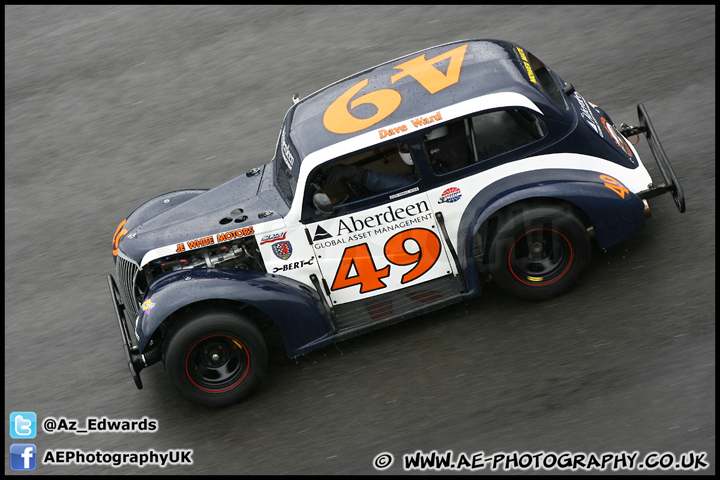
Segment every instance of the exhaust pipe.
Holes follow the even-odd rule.
[[[647,218],[651,216],[650,208],[648,203],[646,199],[643,199],[644,209],[644,217]]]

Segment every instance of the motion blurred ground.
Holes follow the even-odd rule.
[[[153,434],[37,435],[37,449],[70,448],[131,451],[193,448],[193,467],[38,466],[36,473],[151,473],[184,474],[371,473],[374,455],[387,450],[397,457],[389,473],[402,473],[400,457],[419,449],[462,452],[534,451],[609,452],[708,452],[709,474],[715,471],[715,6],[595,7],[375,6],[346,7],[210,6],[5,6],[5,420],[12,411],[33,410],[41,417],[155,418],[161,427]],[[218,411],[200,410],[175,394],[158,366],[143,372],[145,390],[136,390],[127,371],[104,277],[112,271],[111,238],[117,223],[141,202],[163,192],[182,188],[213,187],[269,160],[293,92],[303,96],[359,70],[420,49],[462,38],[502,38],[522,44],[620,122],[636,122],[635,104],[644,102],[687,193],[687,213],[679,215],[669,195],[651,201],[653,216],[639,235],[596,256],[582,284],[566,296],[543,303],[518,302],[492,287],[481,298],[292,360],[273,355],[267,380],[257,394],[242,404]],[[5,472],[10,473],[7,436]]]

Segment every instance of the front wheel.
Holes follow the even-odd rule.
[[[563,293],[574,285],[590,259],[591,251],[590,240],[586,229],[568,207],[548,206],[524,208],[500,225],[491,247],[491,257],[490,270],[495,281],[501,288],[511,294],[530,300],[539,300],[554,297]]]
[[[248,396],[260,381],[265,371],[267,363],[267,351],[262,334],[254,323],[241,315],[224,311],[210,311],[191,316],[172,326],[166,338],[163,357],[167,375],[171,383],[181,394],[194,403],[209,407],[219,407],[234,403]]]

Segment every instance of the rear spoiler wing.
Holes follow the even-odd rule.
[[[637,193],[637,196],[643,199],[647,199],[655,197],[668,192],[672,194],[675,203],[680,213],[685,212],[685,197],[679,181],[668,159],[646,110],[643,104],[638,104],[637,108],[638,112],[639,126],[629,126],[623,123],[620,127],[619,131],[623,136],[628,137],[644,133],[654,157],[658,165],[664,180],[664,184],[658,185],[650,184],[646,190]]]

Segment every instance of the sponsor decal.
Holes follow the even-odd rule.
[[[533,71],[530,65],[526,55],[523,49],[519,47],[516,47],[529,78],[531,82],[537,84],[537,81]]]
[[[147,298],[143,303],[141,306],[142,310],[144,311],[146,315],[150,315],[150,312],[152,308],[157,304],[153,303],[150,298]]]
[[[221,243],[255,234],[254,227],[251,226],[217,234],[181,243],[176,245],[176,253],[182,252]]]
[[[338,229],[337,236],[359,232],[368,229],[379,227],[405,219],[409,217],[414,217],[422,213],[430,210],[426,201],[423,200],[417,203],[407,205],[403,207],[396,207],[394,210],[392,206],[387,206],[385,211],[374,215],[370,215],[363,218],[357,219],[352,215],[347,219],[341,219],[338,224]]]
[[[283,270],[283,272],[298,269],[307,266],[313,265],[315,258],[311,256],[309,260],[303,260],[292,262],[287,263],[281,266],[273,267],[273,273],[277,273]]]
[[[313,242],[324,239],[331,238],[332,236],[331,234],[326,231],[323,227],[319,226],[317,226],[313,239]]]
[[[290,241],[281,241],[283,242],[276,243],[272,245],[272,250],[276,257],[280,258],[282,260],[288,260],[292,254],[292,247]]]
[[[284,240],[287,232],[281,232],[283,233],[279,233],[267,235],[261,238],[260,246],[261,245],[263,245],[267,243],[272,243],[276,241]]]
[[[426,201],[422,200],[416,203],[412,203],[398,207],[388,206],[379,213],[358,218],[352,215],[348,218],[342,219],[337,223],[337,232],[334,238],[330,235],[321,239],[317,238],[317,231],[313,246],[316,250],[354,242],[397,230],[401,230],[427,221],[432,218],[432,214]]]
[[[602,130],[595,117],[592,113],[589,105],[587,101],[576,91],[573,95],[577,100],[581,110],[581,115],[588,125],[594,130],[603,138]]]
[[[402,197],[415,192],[419,191],[419,187],[414,187],[414,188],[388,196],[390,200]]]
[[[287,144],[285,132],[285,127],[283,127],[280,137],[281,147],[281,153],[284,161],[288,169],[288,170],[292,170],[295,160],[293,155],[288,144]]]
[[[438,202],[439,204],[446,203],[453,203],[457,201],[461,198],[462,194],[460,189],[456,187],[450,187],[443,192]]]

